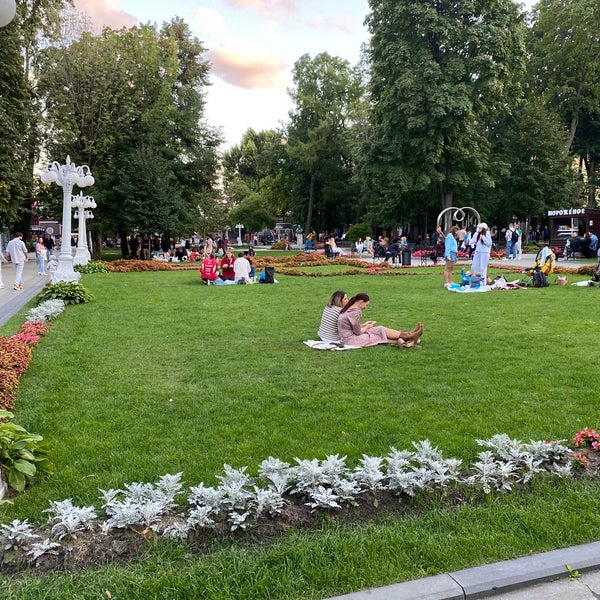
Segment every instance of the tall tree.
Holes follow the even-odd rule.
[[[366,20],[372,35],[370,48],[371,74],[371,135],[363,155],[365,176],[371,180],[371,188],[379,190],[380,210],[388,215],[407,210],[416,203],[437,198],[437,206],[443,208],[453,205],[455,193],[468,198],[475,185],[494,186],[489,159],[490,148],[487,123],[501,113],[510,110],[518,92],[517,78],[524,66],[524,24],[516,4],[510,0],[370,0],[371,12]]]
[[[158,31],[149,25],[116,31],[105,28],[99,38],[87,33],[67,45],[49,47],[39,59],[39,89],[44,98],[48,121],[48,131],[54,132],[48,146],[51,156],[69,155],[78,163],[86,163],[93,169],[97,182],[93,190],[98,206],[94,223],[121,234],[122,240],[130,230],[177,234],[191,233],[200,219],[200,206],[208,196],[214,198],[219,136],[203,122],[204,100],[202,94],[207,83],[208,63],[202,59],[203,47],[190,33],[185,23],[176,19]]]
[[[290,181],[291,208],[298,223],[304,221],[306,231],[312,230],[314,222],[318,228],[330,230],[352,220],[353,209],[358,197],[358,187],[353,178],[354,163],[352,138],[355,107],[362,95],[361,78],[357,69],[352,69],[347,61],[322,53],[311,59],[309,55],[304,55],[295,63],[293,78],[294,84],[290,92],[294,107],[290,113],[286,149],[291,162]]]
[[[18,220],[20,229],[28,230],[33,199],[33,167],[39,151],[37,123],[41,117],[31,75],[31,63],[41,41],[51,35],[58,12],[67,2],[62,0],[23,0],[17,3],[17,14],[10,24],[0,29],[0,129],[2,133],[0,137],[0,224],[14,225]]]
[[[552,105],[562,116],[568,125],[570,133],[565,146],[565,153],[571,149],[583,112],[596,112],[600,95],[600,5],[594,0],[541,0],[534,6],[530,45],[532,59],[530,66],[538,91],[544,94]]]
[[[267,226],[276,216],[286,214],[289,202],[286,181],[286,173],[287,157],[281,133],[275,130],[266,130],[257,132],[250,128],[244,134],[240,144],[225,152],[222,161],[224,190],[232,209],[245,200],[250,198],[249,206],[259,209],[263,223],[259,227]],[[232,222],[239,222],[239,218],[232,214]]]
[[[496,187],[487,193],[479,206],[484,213],[493,217],[492,222],[505,224],[513,220],[513,216],[531,222],[544,222],[548,210],[573,205],[573,200],[582,197],[582,186],[572,165],[572,160],[563,153],[564,145],[568,134],[557,114],[545,105],[543,98],[534,95],[494,127],[493,162],[498,170]]]

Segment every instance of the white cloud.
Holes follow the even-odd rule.
[[[89,16],[94,26],[94,31],[100,32],[105,25],[114,29],[119,29],[123,27],[130,27],[138,24],[138,19],[121,9],[117,0],[75,0],[74,4],[76,9],[79,10]]]
[[[248,90],[235,87],[213,77],[211,86],[207,89],[206,118],[211,125],[222,128],[226,142],[225,148],[239,143],[248,128],[252,128],[256,131],[279,128],[280,122],[286,122],[288,118],[288,112],[291,108],[291,100],[285,91],[270,89],[260,89]]]
[[[206,56],[212,65],[211,72],[229,84],[246,89],[263,88],[285,89],[285,80],[288,70],[288,65],[276,56],[268,55],[254,54],[250,51],[238,50],[229,46],[219,46],[208,51]]]
[[[210,43],[211,40],[219,40],[226,32],[227,28],[225,19],[221,13],[215,9],[207,7],[199,7],[194,11],[193,16],[195,22],[199,28],[203,41]]]

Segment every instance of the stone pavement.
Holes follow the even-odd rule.
[[[5,263],[2,264],[2,277],[1,279],[4,284],[4,288],[0,290],[0,325],[4,324],[22,308],[26,304],[40,292],[49,279],[47,276],[38,276],[37,265],[34,253],[29,253],[29,262],[25,264],[23,274],[23,290],[14,291],[13,288],[15,269],[14,265]]]

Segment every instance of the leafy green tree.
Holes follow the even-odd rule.
[[[265,208],[258,194],[252,191],[245,199],[232,209],[230,216],[230,220],[231,224],[242,223],[247,231],[257,232],[266,227],[273,228],[275,224],[275,220],[271,214]]]
[[[362,93],[360,72],[350,67],[349,62],[322,52],[313,59],[308,55],[304,55],[294,64],[294,85],[289,93],[294,103],[286,134],[286,150],[290,160],[289,180],[290,192],[290,208],[296,221],[305,223],[305,232],[314,228],[331,230],[351,221],[359,193],[359,187],[353,178],[355,160],[353,152],[353,117]]]
[[[531,54],[530,69],[534,79],[537,92],[543,93],[550,103],[561,115],[568,125],[570,134],[566,141],[565,149],[567,153],[572,147],[582,115],[586,112],[591,113],[597,111],[600,97],[600,5],[594,0],[540,0],[535,6],[533,12],[533,24],[529,43]]]
[[[119,234],[124,241],[128,231],[135,230],[145,233],[188,234],[201,225],[207,201],[216,202],[217,149],[221,137],[203,123],[204,101],[201,90],[207,85],[208,63],[202,59],[203,47],[191,34],[183,21],[176,19],[158,31],[149,25],[116,31],[105,28],[99,38],[86,33],[68,44],[50,46],[38,59],[39,90],[43,96],[48,117],[47,130],[53,132],[53,139],[48,141],[48,153],[52,156],[70,156],[78,164],[86,162],[92,169],[97,180],[93,192],[97,202],[94,225]]]
[[[519,76],[524,67],[524,23],[516,4],[509,0],[474,2],[470,0],[370,0],[371,12],[366,20],[372,35],[369,55],[371,64],[371,131],[363,155],[363,174],[376,194],[372,199],[381,218],[425,210],[429,207],[445,208],[454,204],[454,195],[471,200],[475,188],[494,186],[493,169],[489,163],[490,147],[488,123],[512,108],[519,94]]]
[[[286,182],[286,167],[287,159],[281,133],[274,130],[268,130],[257,132],[250,128],[244,133],[241,143],[224,153],[222,162],[223,170],[223,181],[225,192],[232,206],[236,206],[249,196],[259,200],[263,208],[273,216],[285,214],[288,207],[288,196]],[[240,222],[233,217],[231,221]]]
[[[67,3],[60,0],[21,0],[17,5],[17,14],[10,24],[0,29],[0,223],[17,227],[26,231],[29,227],[33,197],[33,168],[39,152],[37,123],[41,117],[31,74],[31,63],[42,39],[51,35],[52,26],[57,20],[57,11]]]
[[[572,165],[572,160],[564,154],[564,145],[568,136],[557,114],[548,109],[541,97],[535,95],[523,104],[494,129],[496,134],[493,152],[494,163],[498,168],[496,185],[481,202],[480,207],[485,214],[492,215],[496,223],[503,224],[512,221],[513,215],[530,223],[544,221],[548,210],[578,204],[577,198],[582,199],[582,186]]]

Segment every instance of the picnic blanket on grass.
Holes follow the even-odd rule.
[[[349,346],[342,343],[330,342],[326,342],[319,340],[308,340],[303,343],[313,349],[322,350],[346,350],[357,349],[361,347],[355,346]]]

